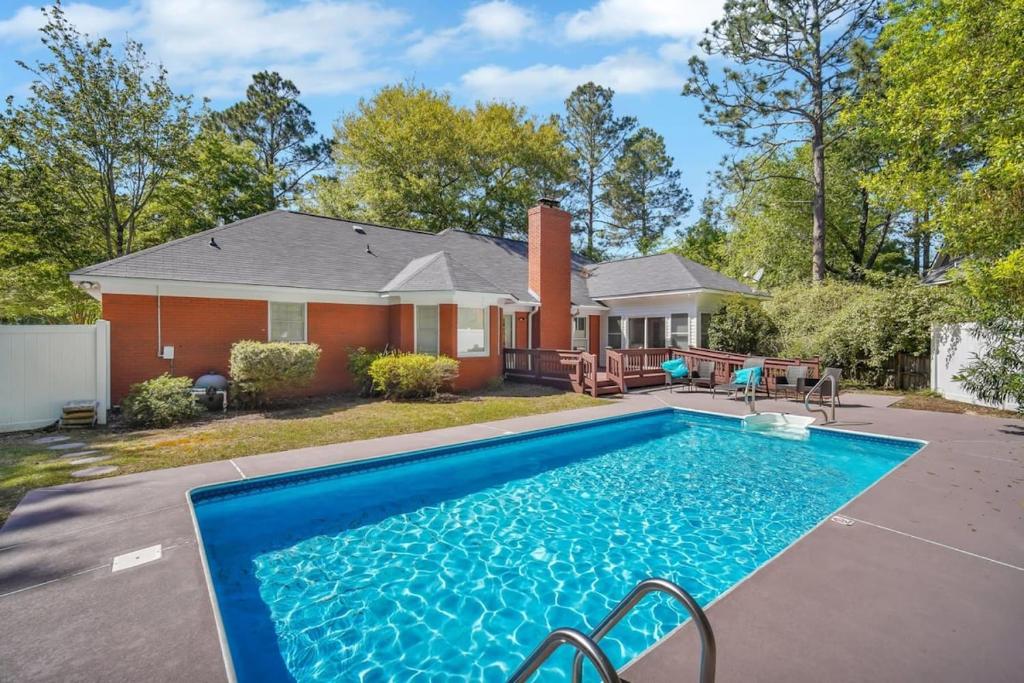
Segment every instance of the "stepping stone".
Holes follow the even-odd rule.
[[[120,469],[116,466],[97,466],[95,467],[89,467],[71,472],[71,477],[84,478],[98,476],[114,472]]]
[[[70,465],[81,465],[103,461],[110,459],[111,456],[107,455],[103,456],[83,457],[68,461]]]
[[[56,443],[64,441],[68,441],[71,437],[60,435],[52,435],[50,436],[46,436],[35,439],[30,443],[37,444],[47,444]]]
[[[67,450],[74,449],[85,448],[88,446],[84,443],[80,442],[69,442],[65,443],[60,443],[47,447],[51,450]]]
[[[64,454],[60,456],[63,460],[64,459],[83,457],[90,456],[95,454],[100,451],[94,450],[81,450],[83,451],[78,451]]]

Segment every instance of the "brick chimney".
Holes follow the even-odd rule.
[[[532,293],[540,299],[541,307],[534,317],[534,345],[539,348],[556,349],[567,349],[571,347],[571,239],[570,234],[571,214],[559,208],[557,200],[541,199],[538,205],[528,211],[528,237],[529,287]]]

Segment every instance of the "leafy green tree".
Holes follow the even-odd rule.
[[[805,145],[761,163],[762,180],[751,186],[735,175],[722,177],[726,202],[723,211],[732,228],[725,271],[736,276],[764,269],[762,284],[770,287],[805,281],[811,277],[811,263],[804,258],[807,243],[812,239],[813,186],[809,183],[811,148]],[[875,194],[867,191],[860,182],[876,157],[856,138],[836,142],[828,159],[827,169],[831,180],[827,188],[827,200],[831,208],[828,215],[825,268],[832,275],[851,280],[863,280],[872,272],[899,272],[907,269],[907,260],[899,240],[908,226],[902,213],[891,209]]]
[[[677,224],[692,205],[691,195],[679,182],[681,172],[674,168],[674,160],[666,151],[663,137],[650,128],[643,127],[628,139],[612,170],[603,178],[601,198],[611,210],[607,238],[610,245],[619,247],[628,245],[642,254],[649,254],[658,246],[668,228]]]
[[[272,190],[272,179],[266,175],[255,160],[254,147],[250,142],[236,143],[228,135],[213,127],[203,127],[191,144],[173,188],[157,196],[153,203],[152,212],[160,228],[151,235],[153,244],[163,242],[252,216],[266,210],[266,198]]]
[[[860,102],[855,114],[868,120],[894,143],[895,154],[867,183],[872,190],[929,217],[922,227],[940,232],[945,253],[964,260],[957,286],[963,295],[958,319],[977,321],[992,350],[975,368],[986,370],[975,386],[989,396],[1015,392],[1010,381],[1020,371],[1019,354],[1022,332],[1015,324],[1024,309],[1024,213],[1024,115],[1018,83],[1024,82],[1024,3],[977,0],[902,1],[893,3],[890,20],[878,40],[883,50],[878,62],[882,88]],[[972,367],[963,372],[970,387]]]
[[[150,64],[140,43],[128,40],[119,56],[106,39],[91,40],[79,34],[66,17],[59,3],[44,11],[48,21],[41,31],[52,61],[20,65],[36,76],[26,103],[16,106],[10,97],[2,123],[8,137],[2,160],[29,181],[21,186],[26,194],[20,206],[26,211],[30,205],[50,219],[62,218],[59,225],[42,227],[36,220],[24,221],[24,225],[49,231],[59,231],[62,240],[102,241],[102,255],[109,259],[134,251],[138,234],[146,230],[146,206],[175,174],[188,147],[194,123],[190,98],[173,94],[163,68]]]
[[[526,227],[526,211],[540,196],[562,185],[568,177],[568,160],[557,125],[528,116],[524,108],[504,103],[488,103],[465,109],[453,105],[448,94],[407,84],[384,87],[338,123],[334,153],[338,175],[317,181],[311,207],[328,214],[438,232],[449,227],[499,236],[522,236]]]
[[[715,21],[700,44],[705,53],[741,67],[724,66],[720,76],[712,74],[707,62],[696,56],[690,60],[691,73],[682,94],[700,97],[705,103],[704,121],[739,150],[754,150],[743,165],[748,183],[773,177],[761,164],[796,143],[810,146],[812,278],[818,282],[826,277],[826,149],[835,139],[828,127],[843,107],[855,81],[851,65],[853,47],[872,34],[877,23],[879,0],[726,0],[723,19]]]
[[[565,101],[565,116],[560,119],[561,128],[568,148],[572,157],[573,173],[568,200],[569,206],[576,210],[576,230],[584,235],[585,246],[584,253],[591,258],[599,258],[601,250],[600,240],[602,231],[599,227],[604,221],[605,208],[602,204],[601,188],[606,176],[612,172],[628,138],[636,128],[636,119],[628,116],[618,117],[614,114],[612,89],[589,82],[577,87]]]
[[[133,252],[148,242],[160,226],[152,210],[158,197],[173,188],[189,148],[194,122],[189,98],[175,95],[168,85],[165,70],[149,63],[141,45],[129,40],[119,52],[105,39],[91,40],[75,31],[58,3],[44,11],[47,22],[42,29],[42,42],[49,52],[51,61],[20,65],[36,76],[26,101],[17,104],[10,97],[0,119],[0,318],[17,321],[82,322],[96,318],[97,305],[67,280],[67,273],[81,266]]]
[[[327,140],[318,134],[309,109],[299,101],[300,92],[293,82],[283,78],[276,72],[261,71],[253,75],[252,82],[246,89],[246,98],[223,111],[212,113],[210,123],[229,135],[235,143],[251,145],[258,164],[267,179],[262,210],[269,210],[290,204],[312,174],[329,164],[330,146]]]
[[[702,202],[700,218],[679,235],[676,241],[668,250],[721,272],[726,268],[728,241],[728,233],[721,225],[721,218],[719,214],[719,203],[713,196],[706,196]]]
[[[708,342],[711,349],[739,353],[769,356],[777,353],[778,336],[779,332],[775,322],[763,309],[761,302],[738,296],[726,298],[721,309],[712,318],[708,333]]]

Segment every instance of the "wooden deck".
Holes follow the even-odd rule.
[[[748,356],[695,347],[684,348],[606,349],[606,366],[599,366],[597,356],[587,352],[575,350],[507,348],[503,350],[505,378],[516,381],[524,381],[568,388],[595,396],[624,393],[633,388],[665,384],[665,374],[661,366],[667,360],[683,357],[688,367],[696,371],[702,363],[713,363],[712,384],[726,383],[734,371],[742,367]],[[821,364],[817,358],[805,359],[765,358],[764,390],[770,394],[775,389],[776,379],[792,366],[806,366],[808,378],[818,378]]]

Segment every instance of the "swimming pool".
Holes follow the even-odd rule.
[[[705,606],[919,449],[922,443],[817,429],[803,442],[741,431],[737,418],[667,408],[634,415],[330,467],[195,489],[190,495],[230,664],[239,680],[503,681],[552,628],[569,625],[588,632],[640,579],[659,575],[678,583]],[[681,609],[658,597],[650,597],[601,643],[614,663],[622,666],[686,618]],[[567,680],[569,654],[561,652],[543,671],[542,680]]]

